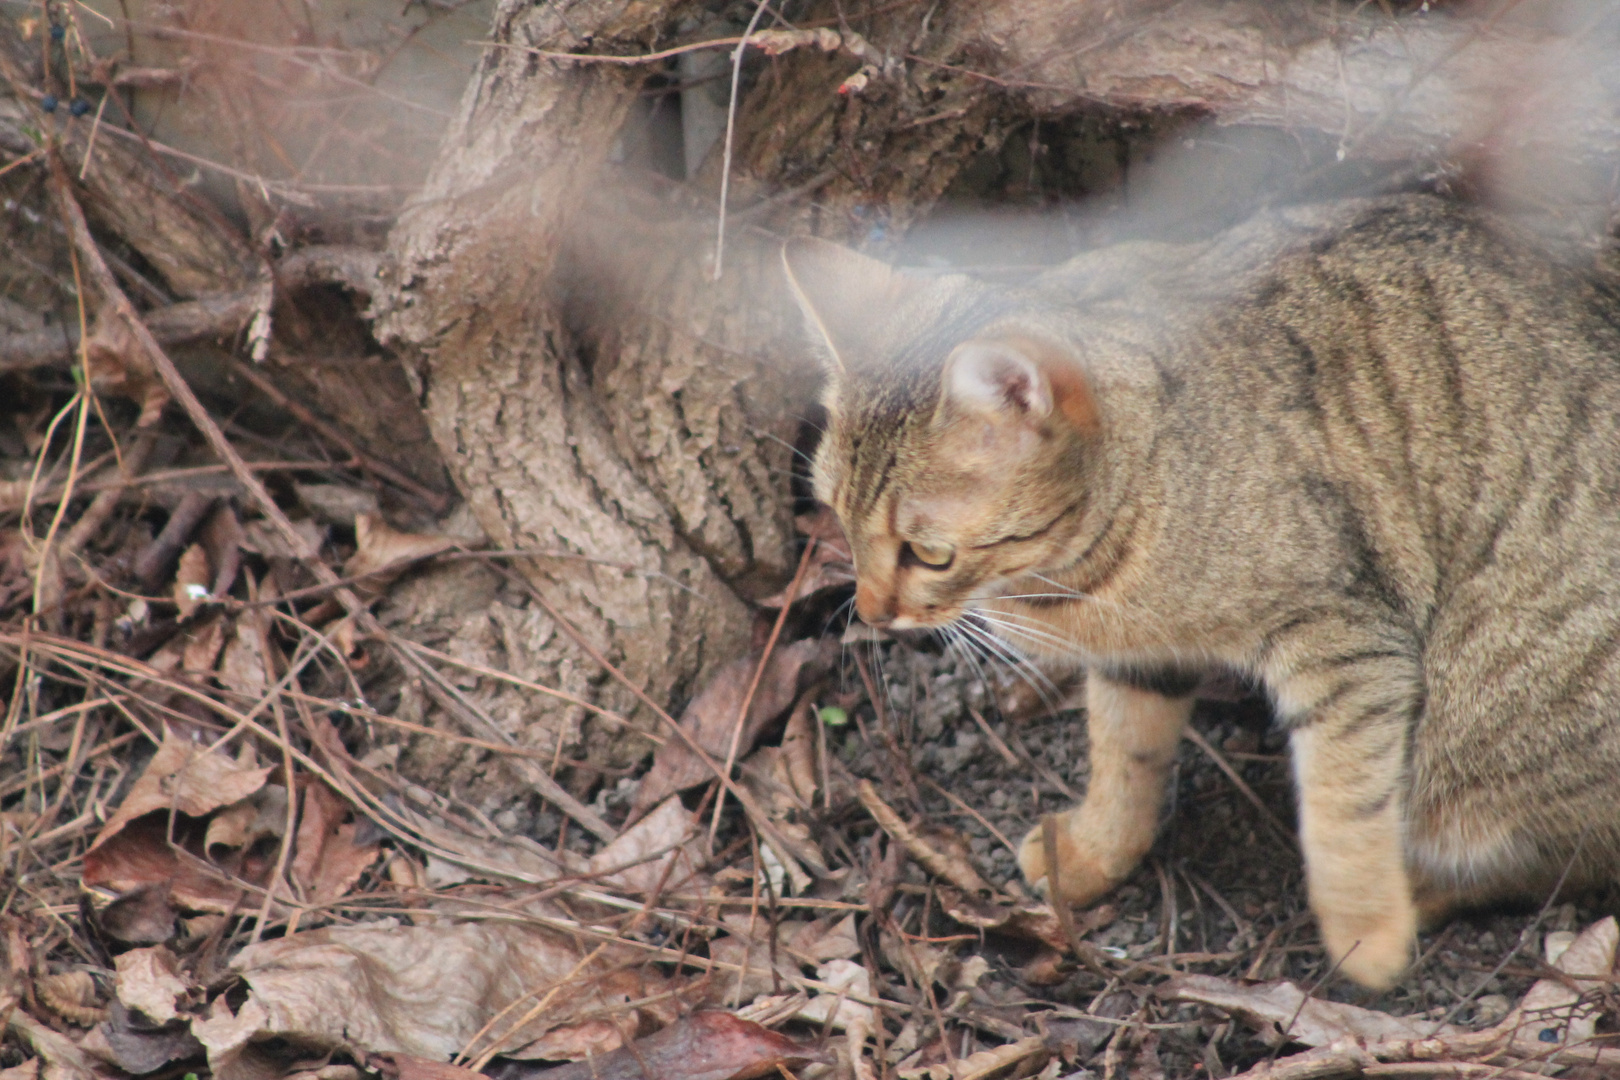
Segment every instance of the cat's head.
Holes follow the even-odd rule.
[[[787,277],[826,355],[828,426],[812,466],[816,497],[834,508],[850,541],[857,574],[856,609],[865,622],[898,630],[946,626],[979,602],[1004,594],[1019,576],[1067,565],[1089,501],[1088,480],[1104,423],[1091,387],[1074,357],[1006,294],[960,277],[918,277],[825,241],[795,240],[783,250]]]

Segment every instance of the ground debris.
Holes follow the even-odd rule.
[[[827,1054],[800,1044],[760,1025],[723,1012],[699,1010],[656,1033],[591,1060],[527,1074],[503,1069],[500,1080],[541,1080],[643,1080],[649,1076],[664,1080],[748,1080],[776,1072],[781,1068],[796,1069],[810,1062],[827,1062]]]

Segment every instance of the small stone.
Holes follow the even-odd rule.
[[[1474,1021],[1481,1026],[1493,1025],[1505,1017],[1511,1009],[1511,1004],[1505,995],[1498,994],[1487,994],[1476,1000],[1474,1007]]]

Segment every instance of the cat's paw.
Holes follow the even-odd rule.
[[[1411,963],[1419,912],[1409,898],[1403,896],[1389,900],[1377,910],[1369,910],[1363,905],[1351,913],[1322,910],[1318,912],[1322,936],[1330,956],[1344,974],[1363,986],[1381,991],[1393,986]]]
[[[1073,828],[1071,815],[1060,815],[1055,820],[1057,868],[1054,876],[1048,866],[1044,824],[1038,825],[1027,834],[1020,845],[1017,861],[1025,878],[1033,887],[1045,882],[1047,895],[1055,902],[1061,899],[1072,904],[1086,904],[1112,889],[1130,871],[1128,866],[1122,874],[1110,867],[1102,854],[1084,840],[1084,830]]]

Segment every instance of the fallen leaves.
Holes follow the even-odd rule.
[[[362,822],[345,820],[352,816],[349,805],[324,783],[311,777],[301,788],[303,796],[295,847],[289,870],[293,880],[306,900],[316,904],[330,903],[346,894],[379,856],[380,846],[375,840],[365,843],[358,842]]]
[[[814,512],[796,517],[795,523],[801,533],[816,541],[806,573],[794,597],[790,598],[787,589],[760,601],[762,607],[779,608],[788,603],[802,601],[826,590],[851,586],[856,580],[850,547],[835,513],[827,506],[819,504]]]
[[[1620,1075],[1620,1049],[1593,1045],[1597,1008],[1590,995],[1612,984],[1620,926],[1612,915],[1588,927],[1551,963],[1557,974],[1535,982],[1517,1007],[1498,1023],[1478,1031],[1311,998],[1291,983],[1277,982],[1255,986],[1206,976],[1179,976],[1159,989],[1164,998],[1210,1005],[1244,1019],[1275,1044],[1298,1043],[1314,1049],[1252,1068],[1236,1080],[1324,1080],[1360,1076],[1383,1064],[1433,1062],[1432,1075],[1487,1075],[1496,1070],[1511,1075],[1526,1067],[1539,1072],[1541,1064],[1599,1066],[1605,1075]]]
[[[678,722],[710,756],[725,762],[734,739],[741,754],[751,749],[765,725],[786,711],[793,703],[803,685],[824,671],[819,640],[807,639],[773,650],[743,717],[743,703],[754,683],[759,660],[747,656],[725,664],[688,706]],[[652,766],[641,780],[630,814],[632,821],[673,794],[713,778],[713,772],[678,738],[669,738],[657,752]]]
[[[1419,1018],[1394,1016],[1378,1011],[1312,997],[1291,982],[1283,981],[1247,986],[1223,979],[1195,974],[1175,977],[1161,991],[1174,999],[1210,1005],[1244,1020],[1270,1045],[1297,1043],[1318,1048],[1346,1038],[1370,1042],[1383,1042],[1456,1035],[1464,1029]]]
[[[165,1024],[181,1015],[177,1006],[193,989],[191,983],[178,975],[178,959],[169,949],[160,946],[129,950],[115,957],[116,976],[115,991],[119,999],[125,1006],[138,1012],[155,1024]]]
[[[249,743],[243,743],[244,752],[235,759],[186,737],[166,727],[163,741],[130,791],[98,836],[91,849],[103,848],[132,821],[151,813],[170,810],[198,819],[219,808],[247,798],[263,786],[272,767],[258,767]]]
[[[539,1073],[533,1080],[727,1080],[749,1080],[785,1069],[797,1069],[807,1063],[828,1060],[826,1055],[759,1025],[724,1012],[704,1011],[693,1014],[635,1043],[599,1057]]]
[[[533,1041],[553,1029],[603,1013],[624,1012],[625,1002],[651,996],[664,986],[655,972],[628,972],[617,984],[608,977],[635,955],[623,948],[592,951],[568,935],[526,922],[524,909],[511,911],[510,920],[410,926],[386,921],[350,927],[326,927],[247,947],[231,963],[251,991],[234,1013],[218,998],[210,1015],[193,1023],[193,1031],[207,1049],[211,1063],[236,1061],[255,1042],[274,1037],[320,1047],[355,1046],[438,1061],[460,1052],[477,1054],[494,1039],[509,1047]],[[562,988],[568,993],[551,997],[542,1015],[527,1016],[528,1005]],[[504,1019],[489,1031],[485,1026],[498,1015]]]

